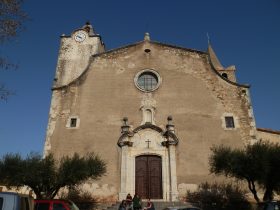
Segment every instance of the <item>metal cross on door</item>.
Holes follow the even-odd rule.
[[[135,173],[136,177],[135,184],[135,192],[143,199],[151,198],[152,199],[161,199],[163,198],[162,193],[162,162],[161,157],[153,155],[144,155],[136,157],[135,161],[136,165],[136,169]]]

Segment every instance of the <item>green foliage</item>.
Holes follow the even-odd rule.
[[[8,186],[14,185],[15,186],[21,186],[21,181],[25,170],[23,166],[23,161],[20,156],[21,155],[15,154],[16,155],[10,154],[8,154],[4,156],[0,163],[0,176],[1,184],[5,184]],[[13,176],[10,175],[12,174]]]
[[[51,154],[42,159],[40,155],[36,154],[30,154],[24,160],[19,154],[10,154],[3,156],[0,162],[0,176],[1,184],[11,187],[21,187],[25,185],[30,186],[38,198],[53,198],[58,192],[60,188],[65,187],[71,188],[89,179],[96,179],[102,176],[106,171],[106,164],[97,156],[92,153],[80,158],[79,155],[75,154],[71,157],[63,157],[58,163]]]
[[[260,141],[260,142],[247,146],[243,149],[234,149],[224,146],[220,146],[212,148],[212,154],[209,161],[210,163],[210,172],[219,175],[224,175],[228,177],[231,177],[246,181],[248,183],[248,187],[253,194],[256,201],[260,202],[257,192],[256,187],[256,182],[265,192],[263,200],[273,200],[273,192],[279,191],[280,187],[280,172],[279,168],[280,154],[280,148],[279,144],[274,144]]]
[[[233,186],[232,184],[221,184],[213,183],[215,184],[210,184],[206,182],[199,185],[198,191],[194,192],[188,192],[187,195],[187,201],[196,204],[204,210],[250,210],[251,208],[250,204],[247,200],[245,196],[245,191],[244,191],[237,186]]]
[[[66,193],[60,195],[61,200],[62,199],[65,199],[73,201],[79,208],[81,210],[86,210],[93,209],[96,207],[97,203],[96,201],[89,192],[85,191],[84,191],[78,187],[73,187],[75,188],[69,188],[69,191]]]

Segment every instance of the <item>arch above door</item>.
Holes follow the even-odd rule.
[[[173,137],[177,138],[175,134],[170,136],[171,131],[164,131],[160,128],[154,125],[145,124],[138,127],[131,132],[129,131],[124,132],[119,139],[118,143],[120,150],[120,157],[121,183],[119,196],[119,200],[125,199],[125,198],[128,193],[132,194],[139,193],[146,198],[152,197],[150,198],[171,201],[176,201],[178,198],[176,164],[176,149],[177,141]],[[142,176],[138,176],[139,170],[145,170],[145,173],[150,170],[149,166],[144,166],[139,168],[138,161],[145,165],[150,161],[154,163],[157,162],[158,167],[154,166],[153,170],[158,172],[156,174],[157,177],[153,177],[152,182],[156,182],[158,186],[157,188],[150,188],[151,183],[151,175]],[[146,184],[141,185],[138,183],[139,179],[143,179]],[[145,164],[143,159],[147,159]]]

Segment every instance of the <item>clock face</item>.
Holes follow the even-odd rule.
[[[80,31],[76,33],[74,37],[75,41],[80,42],[84,41],[86,38],[86,33],[82,31]]]

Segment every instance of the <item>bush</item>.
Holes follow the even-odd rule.
[[[89,192],[85,191],[82,190],[77,187],[73,188],[70,188],[67,194],[62,194],[60,197],[60,198],[70,200],[72,201],[78,206],[80,210],[90,210],[95,208],[97,203],[96,201]]]
[[[187,192],[187,201],[196,204],[204,210],[250,210],[251,208],[250,204],[247,200],[245,196],[246,192],[239,187],[231,184],[221,184],[213,183],[215,184],[210,184],[206,182],[199,185],[197,192]]]

